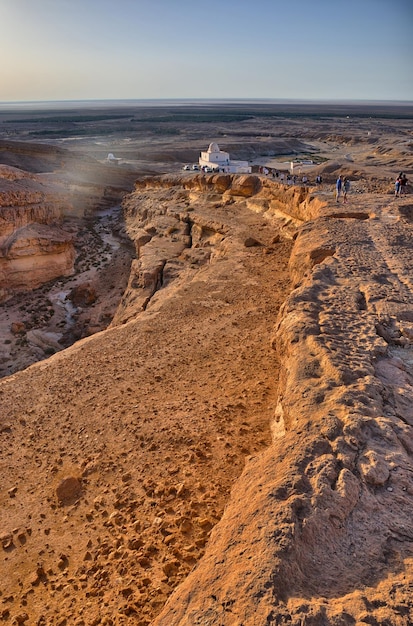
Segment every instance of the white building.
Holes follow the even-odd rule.
[[[213,142],[209,146],[207,151],[200,154],[199,163],[200,168],[207,167],[213,170],[228,173],[251,173],[251,167],[249,166],[247,161],[238,161],[230,160],[229,152],[221,151],[217,143]]]
[[[310,166],[314,164],[312,160],[303,160],[299,161],[291,161],[290,168],[290,172],[293,173],[294,169],[298,169],[298,173],[301,173],[301,170],[302,166]]]
[[[118,165],[121,159],[116,157],[115,157],[113,153],[109,153],[106,160],[107,160],[108,163]]]

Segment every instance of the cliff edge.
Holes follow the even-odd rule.
[[[293,626],[312,625],[388,624],[404,626],[413,622],[412,588],[413,540],[412,506],[413,432],[413,293],[410,272],[413,208],[409,197],[401,201],[388,195],[359,194],[347,206],[330,201],[308,205],[301,203],[291,213],[306,221],[298,229],[289,264],[294,288],[281,308],[272,341],[281,362],[278,402],[272,423],[273,442],[262,454],[251,457],[233,490],[221,522],[213,529],[205,556],[168,601],[155,626],[289,624]]]
[[[295,626],[407,625],[413,621],[412,586],[413,299],[410,271],[413,211],[409,196],[395,200],[390,194],[368,193],[355,185],[348,205],[335,203],[330,188],[289,187],[255,176],[193,175],[142,178],[124,204],[125,228],[136,249],[130,279],[110,328],[0,382],[0,401],[3,486],[1,496],[1,617],[6,623],[186,626],[257,626],[273,624]]]

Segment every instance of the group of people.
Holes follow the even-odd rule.
[[[266,176],[271,175],[272,178],[278,180],[283,184],[292,185],[300,184],[304,185],[308,185],[309,183],[308,177],[305,174],[301,177],[273,169],[269,169],[263,166],[259,166],[258,172]],[[322,176],[318,175],[315,180],[315,184],[322,184]]]
[[[267,176],[269,174],[274,178],[285,184],[299,184],[308,185],[308,179],[305,174],[300,181],[296,175],[285,174],[276,170],[268,170],[268,168],[260,167],[258,172]],[[336,202],[339,202],[341,197],[343,198],[343,202],[347,203],[351,184],[349,179],[343,175],[339,175],[336,181],[335,192],[336,190]],[[395,181],[395,196],[398,197],[406,192],[408,180],[405,173],[400,172]],[[322,184],[322,178],[319,174],[315,180],[315,184]]]
[[[396,179],[395,184],[395,197],[398,197],[404,193],[406,193],[406,188],[408,179],[407,179],[406,175],[402,172],[400,172],[400,173]]]
[[[343,176],[344,175],[340,175],[337,180],[336,183],[336,202],[339,202],[341,196],[343,196],[343,202],[346,203],[347,201],[347,195],[350,189],[350,182],[348,178]]]

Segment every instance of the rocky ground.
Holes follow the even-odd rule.
[[[224,209],[216,207],[212,223],[209,202],[196,203],[197,221],[210,223],[200,236],[201,245],[176,258],[178,276],[151,298],[150,305],[127,322],[76,344],[73,348],[5,380],[2,387],[2,472],[8,476],[3,494],[1,526],[3,530],[3,618],[41,624],[148,623],[162,606],[170,592],[187,574],[203,554],[211,530],[221,516],[232,485],[241,472],[246,458],[267,447],[270,441],[270,420],[276,398],[278,360],[269,343],[274,320],[289,285],[287,265],[291,243],[277,239],[277,228],[262,217],[235,203]],[[154,212],[150,221],[161,229],[164,215]],[[9,397],[14,382],[19,386],[19,397]],[[124,313],[130,317],[129,300]]]
[[[282,362],[277,401],[272,421],[273,444],[250,461],[235,486],[221,522],[214,528],[203,559],[170,599],[155,624],[295,624],[356,624],[409,625],[413,618],[412,592],[413,530],[410,513],[412,501],[413,346],[412,288],[409,271],[412,246],[411,199],[366,193],[353,197],[348,205],[338,204],[331,199],[322,204],[316,196],[303,203],[296,215],[305,213],[312,218],[298,233],[289,263],[294,288],[280,310],[272,341]]]
[[[411,277],[412,197],[393,199],[392,170],[408,169],[411,139],[406,122],[361,122],[352,127],[345,116],[335,125],[329,120],[303,128],[302,139],[316,146],[326,160],[312,169],[326,181],[321,188],[286,187],[266,178],[186,175],[142,178],[124,204],[125,233],[136,249],[111,327],[0,381],[1,547],[0,619],[6,624],[70,625],[125,624],[255,626],[274,624],[296,626],[407,626],[413,622],[412,482],[413,310]],[[339,171],[352,176],[349,204],[335,203],[332,185]],[[78,261],[87,272],[89,254]],[[297,120],[290,120],[290,133],[301,125]]]

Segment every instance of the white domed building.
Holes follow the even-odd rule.
[[[213,141],[209,146],[207,151],[200,153],[199,164],[200,168],[209,168],[213,170],[228,173],[251,173],[251,167],[249,166],[247,161],[236,161],[230,160],[230,156],[228,152],[220,150],[218,144]]]

